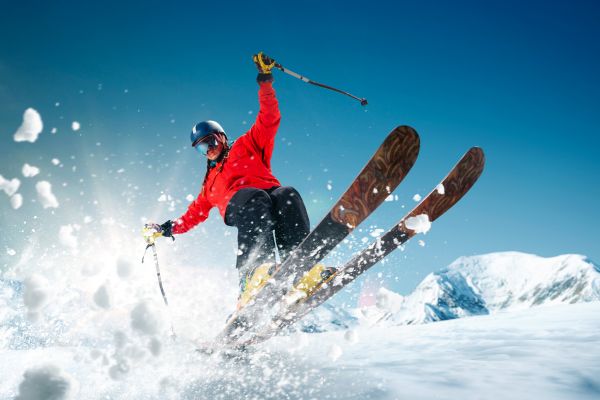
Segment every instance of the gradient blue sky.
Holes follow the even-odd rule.
[[[312,223],[318,222],[390,130],[398,124],[411,124],[421,135],[421,153],[413,170],[397,192],[400,201],[387,203],[365,224],[387,229],[414,205],[413,194],[427,194],[471,145],[484,147],[488,166],[474,190],[424,236],[425,248],[414,243],[375,269],[395,291],[409,292],[428,272],[442,268],[459,256],[514,249],[546,256],[578,252],[600,261],[599,195],[600,7],[597,2],[500,1],[342,2],[138,2],[21,2],[3,2],[0,18],[0,174],[7,178],[21,177],[26,204],[19,210],[11,210],[7,197],[0,193],[2,228],[0,251],[4,267],[11,262],[2,247],[17,248],[32,235],[53,234],[61,224],[71,223],[90,213],[122,219],[134,235],[143,215],[162,222],[185,211],[185,194],[197,194],[204,172],[204,163],[189,147],[189,130],[196,121],[210,118],[221,122],[232,138],[246,131],[257,110],[255,71],[250,56],[261,49],[291,69],[328,84],[341,87],[369,100],[366,110],[352,100],[277,73],[275,83],[283,116],[273,160],[273,170],[283,183],[297,187],[307,203]],[[40,177],[52,181],[62,206],[53,213],[28,200],[35,198],[32,183],[19,175],[24,161],[42,168]],[[183,252],[209,258],[210,244],[226,232],[215,210],[206,225],[178,243]],[[27,107],[38,109],[45,123],[45,130],[35,144],[13,142],[12,137]],[[174,213],[155,201],[163,190],[181,200]],[[83,125],[77,134],[68,128],[74,119]],[[62,169],[49,164],[54,156],[62,160]],[[368,230],[355,236],[357,241],[368,235]],[[233,254],[226,259],[233,269]]]

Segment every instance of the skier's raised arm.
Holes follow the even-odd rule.
[[[247,134],[257,149],[263,153],[263,158],[266,163],[270,163],[270,158],[273,149],[275,136],[280,123],[280,113],[275,93],[275,91],[272,86],[273,76],[271,71],[276,63],[262,52],[254,56],[254,61],[259,71],[257,81],[259,85],[259,89],[258,93],[260,109],[255,122]]]

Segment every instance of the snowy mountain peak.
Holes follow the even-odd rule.
[[[518,252],[503,252],[469,257],[460,257],[446,268],[438,272],[428,275],[411,294],[405,297],[392,295],[390,291],[382,290],[378,295],[386,300],[378,300],[378,305],[381,312],[378,318],[390,320],[402,324],[413,324],[458,318],[466,316],[487,314],[509,309],[522,309],[540,305],[584,302],[600,300],[600,267],[581,255],[571,254],[547,258]]]

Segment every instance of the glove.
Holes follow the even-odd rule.
[[[149,245],[154,244],[157,238],[162,236],[166,237],[170,237],[174,240],[172,233],[172,221],[169,220],[161,225],[155,223],[151,223],[145,224],[142,233],[144,239]]]
[[[142,231],[142,235],[147,244],[150,245],[154,244],[154,243],[158,237],[162,236],[162,230],[161,226],[155,223],[146,223]]]
[[[275,61],[260,51],[259,53],[253,56],[253,60],[257,67],[259,72],[257,79],[258,82],[273,82],[273,76],[271,70],[275,65]]]
[[[173,224],[174,223],[170,220],[169,220],[164,223],[160,225],[162,236],[166,237],[170,237],[173,238],[172,230]]]

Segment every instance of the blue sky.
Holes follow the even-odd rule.
[[[126,232],[136,235],[141,216],[163,221],[184,212],[186,194],[197,194],[204,172],[204,161],[189,149],[189,130],[194,123],[209,118],[220,122],[232,138],[244,133],[257,112],[255,72],[250,56],[261,49],[284,65],[315,80],[341,87],[369,100],[367,109],[343,96],[313,87],[277,72],[275,84],[283,116],[273,159],[273,170],[284,184],[295,186],[305,199],[313,225],[319,221],[391,129],[400,124],[411,124],[421,135],[421,151],[417,164],[396,193],[400,201],[385,203],[354,238],[361,241],[374,226],[387,229],[414,205],[413,194],[427,194],[471,145],[482,146],[487,155],[487,167],[481,179],[463,201],[434,224],[421,248],[415,241],[374,270],[388,286],[406,294],[429,272],[442,268],[459,256],[514,249],[546,256],[578,252],[600,261],[598,209],[600,78],[600,6],[594,2],[363,2],[183,3],[148,2],[92,4],[76,2],[24,2],[4,4],[0,21],[0,175],[21,178],[25,204],[20,210],[12,210],[6,196],[0,195],[2,229],[0,253],[5,267],[12,262],[2,247],[18,248],[34,236],[53,236],[59,226],[91,214],[124,220]],[[215,210],[208,223],[178,243],[181,257],[210,259],[211,244],[232,244]],[[19,174],[24,161],[42,168],[41,178],[51,181],[62,206],[55,211],[43,210],[36,202],[32,183]],[[35,144],[13,142],[12,137],[27,107],[38,109],[45,123],[44,131]],[[180,200],[173,212],[156,200],[163,191]],[[72,120],[80,121],[82,129],[75,133],[69,129]],[[62,168],[51,165],[51,158],[61,159]],[[234,255],[224,260],[233,267]]]

